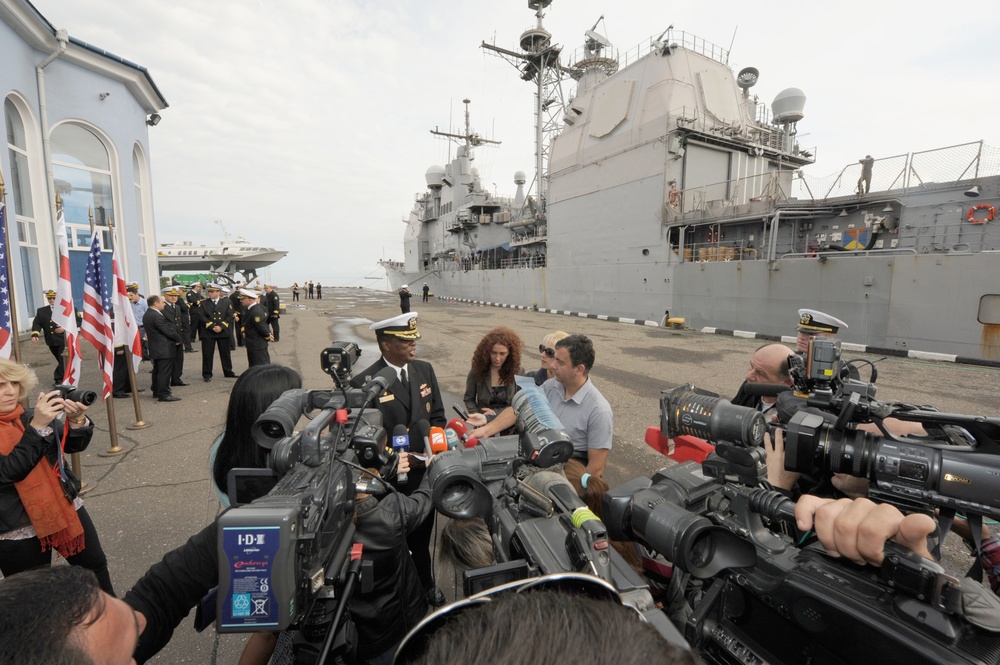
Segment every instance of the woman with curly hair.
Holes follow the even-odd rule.
[[[485,415],[488,421],[509,406],[518,388],[515,382],[515,375],[521,371],[521,355],[523,343],[514,331],[505,327],[498,327],[487,333],[479,342],[472,358],[472,368],[468,376],[464,398],[465,405],[470,414],[479,413]]]

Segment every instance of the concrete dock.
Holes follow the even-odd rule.
[[[112,578],[120,596],[164,553],[178,546],[214,519],[220,510],[209,480],[208,449],[223,426],[232,379],[222,378],[217,359],[215,377],[209,384],[201,380],[201,353],[196,353],[186,354],[184,378],[192,385],[173,389],[180,402],[161,404],[149,396],[150,363],[143,363],[138,380],[146,390],[140,398],[143,420],[151,423],[146,429],[127,429],[136,419],[131,400],[113,399],[121,455],[101,456],[109,447],[109,417],[104,405],[97,403],[88,412],[98,427],[89,450],[81,456],[83,477],[90,487],[84,499],[109,558]],[[659,425],[659,391],[688,383],[731,397],[742,380],[757,341],[526,311],[414,299],[422,338],[418,344],[418,357],[434,364],[450,418],[452,403],[460,403],[473,350],[484,333],[501,324],[515,329],[525,342],[524,368],[538,367],[537,346],[546,333],[556,330],[585,333],[595,342],[597,361],[591,378],[612,405],[615,417],[614,447],[606,476],[612,486],[667,465],[665,459],[642,443],[646,427]],[[357,368],[364,369],[379,356],[367,324],[400,313],[395,295],[355,289],[328,289],[323,300],[290,301],[290,292],[280,294],[287,310],[281,321],[281,341],[271,345],[271,360],[299,370],[307,388],[328,388],[332,382],[319,368],[319,352],[333,340],[357,341],[364,349]],[[946,412],[1000,416],[1000,369],[890,358],[878,361],[878,398],[933,405]],[[193,631],[193,613],[178,629],[171,644],[151,663],[236,663],[246,637]],[[53,360],[43,345],[22,344],[22,361],[32,364],[44,384],[51,375]],[[84,343],[83,388],[98,389],[94,350]],[[233,354],[236,372],[247,369],[245,351],[239,347]],[[788,332],[793,335],[795,321],[788,321]]]

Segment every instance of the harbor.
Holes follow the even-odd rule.
[[[431,298],[430,303],[415,303],[421,335],[416,357],[433,363],[450,417],[452,403],[460,404],[472,353],[479,339],[492,328],[503,324],[518,332],[527,348],[521,360],[526,370],[538,367],[537,345],[546,333],[557,330],[584,333],[592,339],[597,352],[592,381],[610,402],[615,416],[614,441],[606,476],[612,486],[652,472],[669,462],[642,442],[647,427],[659,425],[659,391],[688,383],[732,397],[743,378],[751,355],[762,341],[521,310],[468,305]],[[149,397],[149,364],[144,362],[137,380],[147,390],[139,399],[147,429],[127,429],[135,419],[131,400],[113,400],[122,454],[104,456],[109,446],[107,409],[97,402],[89,410],[97,431],[88,451],[81,455],[86,505],[99,530],[117,593],[121,596],[150,566],[214,519],[220,510],[210,482],[207,451],[223,425],[232,380],[219,377],[210,383],[200,381],[200,353],[186,354],[185,378],[192,385],[174,389],[181,402],[164,404]],[[281,320],[282,340],[270,346],[272,360],[300,371],[306,388],[329,388],[332,380],[320,370],[319,352],[334,340],[358,342],[363,351],[357,367],[362,370],[379,357],[368,324],[400,313],[396,295],[358,289],[328,289],[322,299],[292,301],[289,291],[279,293],[287,308]],[[872,355],[864,356],[878,365],[878,398],[932,405],[946,412],[995,416],[1000,415],[1000,369]],[[192,614],[178,628],[171,643],[151,663],[237,663],[246,635],[217,635],[213,627],[196,634]],[[23,344],[22,360],[31,364],[41,378],[48,375],[53,361],[43,345]],[[98,378],[92,350],[84,349],[82,388],[97,388]],[[242,347],[233,352],[235,372],[247,369]],[[439,564],[440,587],[451,596],[447,570]],[[789,320],[785,333],[793,334],[796,321]]]

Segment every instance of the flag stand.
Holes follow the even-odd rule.
[[[12,348],[12,356],[16,362],[20,363],[20,355],[19,332],[17,321],[17,310],[15,300],[15,288],[13,288],[13,281],[12,262],[9,249],[9,236],[6,205],[5,183],[0,172],[0,219],[2,219],[2,233],[4,252],[4,259],[6,271],[8,291],[10,324],[10,333]]]

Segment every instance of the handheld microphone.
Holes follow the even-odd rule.
[[[448,450],[447,438],[444,429],[440,427],[431,427],[429,439],[430,447],[430,452],[434,454],[445,452]]]
[[[444,428],[448,449],[451,450],[460,447],[461,441],[458,434],[451,428]]]
[[[406,453],[409,449],[409,436],[406,426],[402,424],[397,424],[393,430],[392,443],[393,450],[398,454]],[[408,473],[402,473],[397,475],[398,483],[405,484],[408,479]]]
[[[431,453],[430,436],[430,425],[428,420],[424,419],[416,422],[410,428],[416,438],[422,445],[422,450],[423,454],[427,455]]]
[[[464,421],[457,419],[453,419],[448,422],[447,427],[455,432],[465,447],[473,447],[478,444],[478,439],[468,436],[468,427]]]

